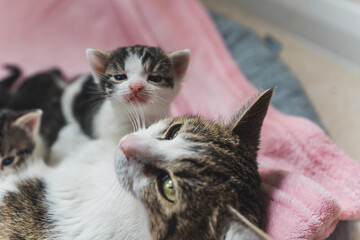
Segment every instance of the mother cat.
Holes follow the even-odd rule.
[[[0,239],[245,239],[268,239],[269,237],[255,226],[260,223],[261,205],[259,198],[260,179],[256,162],[260,131],[272,94],[271,89],[261,94],[249,106],[242,108],[228,124],[208,122],[198,117],[179,117],[166,119],[122,138],[118,146],[107,140],[95,140],[89,143],[78,152],[62,162],[57,168],[52,169],[40,164],[34,165],[17,176],[13,175],[0,182]],[[116,149],[114,170],[114,149]]]

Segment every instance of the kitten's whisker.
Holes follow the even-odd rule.
[[[146,128],[146,125],[145,112],[143,106],[144,105],[140,105],[141,120],[142,126],[141,125],[142,129],[144,129]]]
[[[127,106],[124,105],[124,108],[127,116],[131,123],[132,127],[132,131],[135,131],[136,127],[135,125],[135,121],[132,115],[130,110],[129,110]]]
[[[166,107],[157,103],[159,102],[152,101],[154,108],[155,108],[160,111],[157,111],[163,114],[161,115],[164,117],[168,117],[168,114],[166,109],[163,109]]]
[[[135,127],[135,131],[138,131],[139,129],[139,125],[140,125],[139,121],[139,117],[137,113],[136,109],[133,103],[131,101],[129,102],[131,106],[131,112],[133,115],[134,120],[136,128]]]
[[[125,113],[130,121],[130,122],[132,126],[133,131],[135,131],[136,127],[134,116],[132,115],[132,111],[130,111],[126,103],[125,105],[121,100],[118,99],[119,95],[121,97],[121,95],[114,94],[116,95],[113,95],[114,99],[123,106],[123,108],[125,111]]]

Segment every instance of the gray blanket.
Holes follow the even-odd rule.
[[[238,64],[240,68],[249,81],[256,87],[260,89],[265,89],[276,86],[276,90],[273,96],[272,103],[276,108],[284,113],[305,117],[311,120],[321,126],[321,124],[305,93],[297,80],[282,61],[279,59],[278,54],[281,48],[280,44],[274,39],[269,37],[261,39],[248,29],[240,25],[217,13],[210,11],[210,14],[223,38],[234,59]]]

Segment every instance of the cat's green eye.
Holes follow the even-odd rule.
[[[174,139],[178,134],[181,127],[181,125],[177,124],[179,125],[175,125],[170,128],[167,132],[166,137],[165,135],[165,139],[170,140]]]
[[[172,179],[168,176],[170,175],[165,175],[161,180],[160,186],[163,196],[168,200],[172,202],[175,200],[175,192]]]

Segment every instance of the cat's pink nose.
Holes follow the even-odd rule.
[[[129,158],[134,156],[136,153],[136,141],[137,137],[131,134],[130,134],[122,141],[120,145],[120,149],[122,150],[124,154],[127,158],[129,161]]]
[[[144,86],[142,83],[133,83],[129,85],[130,90],[133,94],[137,94],[139,92],[143,90]]]

